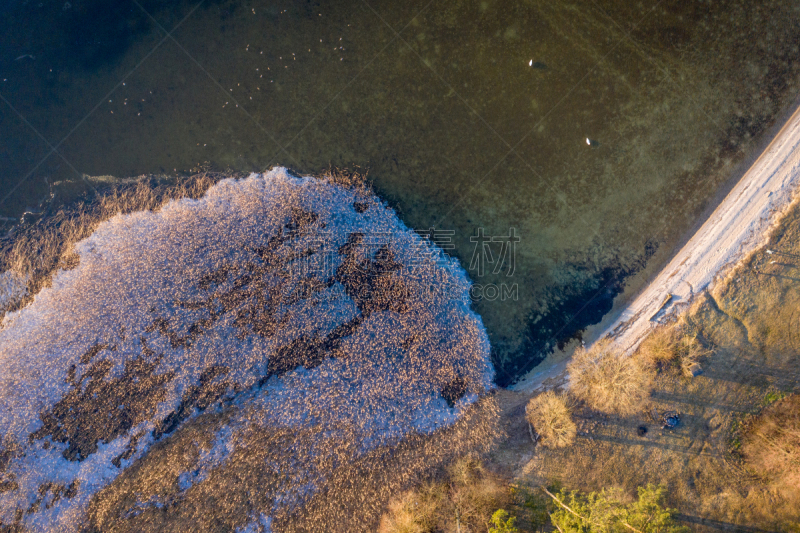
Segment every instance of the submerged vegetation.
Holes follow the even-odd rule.
[[[144,210],[157,211],[169,201],[185,198],[196,199],[202,197],[211,186],[226,178],[241,178],[244,174],[201,171],[183,179],[166,181],[152,177],[142,177],[105,188],[90,201],[78,202],[68,206],[58,208],[30,225],[19,228],[0,238],[0,272],[13,272],[18,279],[24,280],[25,289],[4,302],[0,301],[0,318],[6,312],[25,307],[42,288],[50,285],[53,275],[60,269],[72,269],[78,265],[78,256],[75,252],[74,245],[92,234],[101,223],[115,216]]]

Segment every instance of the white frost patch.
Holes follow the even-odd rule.
[[[246,526],[236,529],[234,533],[271,533],[272,529],[271,527],[272,519],[262,514],[256,518],[252,519]]]
[[[469,281],[457,263],[404,226],[392,211],[373,195],[312,178],[295,178],[280,168],[244,179],[221,181],[201,199],[173,201],[157,212],[138,212],[109,219],[75,248],[81,259],[77,268],[59,272],[30,305],[5,320],[0,339],[0,446],[13,454],[0,479],[18,487],[0,494],[0,524],[12,524],[19,509],[25,514],[21,524],[33,531],[73,531],[81,524],[88,501],[161,438],[196,414],[201,391],[220,390],[213,400],[232,402],[238,412],[192,469],[177,480],[183,492],[204,481],[214,467],[224,464],[253,426],[288,430],[292,436],[318,431],[322,442],[341,443],[353,458],[377,446],[394,445],[411,432],[429,433],[451,424],[493,384],[488,339],[479,317],[469,309]],[[311,439],[287,450],[287,464],[272,464],[290,480],[273,494],[276,507],[300,505],[324,483],[326,473],[313,466],[335,452]],[[250,525],[269,532],[270,520],[262,515]],[[5,273],[0,279],[16,288]]]

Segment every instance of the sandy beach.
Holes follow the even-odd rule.
[[[716,280],[723,278],[742,260],[764,243],[771,229],[797,198],[800,187],[800,107],[796,107],[769,144],[703,224],[652,281],[632,301],[613,317],[609,325],[601,329],[597,339],[608,336],[626,353],[632,353],[653,328],[686,309],[697,295],[711,288]],[[533,391],[554,380],[561,383],[565,378],[566,360],[546,367],[542,364],[510,388],[522,392]]]

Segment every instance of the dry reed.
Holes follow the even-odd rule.
[[[651,390],[654,376],[653,370],[638,357],[627,357],[617,351],[607,338],[594,344],[590,349],[578,348],[567,368],[570,376],[570,391],[579,399],[586,403],[590,408],[605,412],[629,415],[641,409]]]
[[[548,447],[561,448],[571,445],[575,440],[577,432],[576,426],[572,419],[572,414],[567,395],[557,394],[553,391],[547,391],[529,400],[526,409],[527,421],[534,427],[536,432],[542,437],[542,444]]]
[[[511,499],[507,485],[495,475],[485,469],[482,463],[471,457],[462,457],[452,462],[439,479],[425,483],[415,490],[405,492],[391,501],[386,512],[381,519],[378,533],[429,533],[443,531],[485,531],[492,515],[497,509],[508,505]]]
[[[144,177],[132,182],[125,182],[100,190],[92,200],[73,204],[45,214],[41,219],[0,239],[0,272],[12,271],[23,280],[27,280],[27,291],[14,301],[6,302],[5,308],[0,308],[0,319],[4,313],[16,310],[27,305],[42,288],[49,286],[53,275],[60,269],[70,269],[78,266],[78,258],[73,249],[75,244],[91,235],[101,223],[117,215],[143,210],[156,211],[171,200],[183,198],[201,198],[209,188],[223,179],[243,176],[235,173],[201,172],[177,181],[157,181],[152,177]]]
[[[645,364],[650,365],[653,369],[663,370],[672,366],[677,367],[684,376],[691,377],[698,375],[701,371],[700,359],[709,354],[710,350],[706,349],[695,335],[685,331],[679,326],[664,326],[656,329],[644,340],[636,355]]]
[[[265,377],[266,388],[277,382],[300,391],[279,402],[256,385],[237,397],[236,383],[220,376],[232,392],[215,406],[227,415],[212,425],[213,413],[178,419],[178,425],[158,435],[159,443],[142,451],[134,467],[124,468],[89,504],[87,521],[98,531],[184,530],[189,523],[194,531],[237,530],[269,516],[275,531],[375,531],[391,495],[401,494],[430,472],[469,452],[486,453],[500,435],[496,402],[489,394],[470,407],[461,402],[457,408],[459,418],[438,431],[423,434],[417,413],[425,413],[430,393],[408,395],[409,384],[426,384],[454,403],[468,394],[485,395],[488,378],[488,346],[479,322],[470,315],[459,321],[463,308],[416,289],[430,286],[429,277],[459,282],[458,272],[423,268],[417,277],[401,278],[390,269],[379,271],[378,262],[395,268],[390,249],[348,238],[348,247],[338,247],[336,278],[363,313],[358,319],[345,322],[348,343],[332,344],[306,334],[298,344],[289,335],[305,326],[289,322],[269,334],[291,349],[286,366]],[[132,207],[156,209],[167,201],[154,200],[145,188],[117,191],[62,216],[64,224],[44,223],[14,239],[18,269],[32,274],[44,284],[73,246],[101,222]],[[312,214],[320,218],[319,228],[310,215],[295,225],[295,206],[303,198],[289,181],[279,209],[263,209],[265,199],[242,197],[240,206],[281,224],[258,223],[281,233],[260,235],[261,242],[281,243],[289,224],[297,233],[324,230],[325,217],[341,207],[360,214],[360,196],[348,196],[345,204],[333,203],[333,191],[325,184],[308,184],[326,200]],[[224,264],[229,249],[241,250],[254,241],[231,221],[231,237],[217,249],[203,249],[204,254],[217,253],[212,264],[175,261],[192,274],[179,279],[189,293],[213,294],[239,305],[243,300],[218,282],[202,285],[221,271],[240,276],[256,271],[243,262],[234,274]],[[447,489],[448,499],[467,520],[491,506],[499,486],[475,469],[483,484],[475,489],[455,481]],[[145,331],[161,341],[165,365],[171,364],[170,355],[189,344],[162,320]],[[174,240],[184,246],[205,235],[189,219],[173,218],[162,232],[171,238],[173,229],[186,238]],[[270,264],[281,265],[305,251],[306,240],[286,240],[279,250],[271,249]],[[281,360],[262,350],[235,363],[259,373],[264,364]],[[142,234],[178,257],[193,259],[194,248],[175,246],[171,240],[156,240],[149,231]],[[417,305],[391,313],[372,312],[406,300]],[[184,329],[196,333],[189,341],[209,333],[215,322],[203,318],[203,328]],[[121,270],[117,278],[137,284],[140,273]],[[317,292],[329,290],[324,271],[315,275]],[[296,307],[317,304],[286,290]],[[452,340],[441,354],[428,347],[438,339]],[[392,214],[376,210],[384,227],[394,228]],[[324,366],[318,359],[292,359],[296,353],[324,354]],[[47,239],[49,261],[37,260],[41,243]],[[183,302],[176,290],[183,285],[172,283],[169,302]],[[118,241],[131,248],[138,262],[140,251],[123,235]],[[243,334],[254,338],[266,329],[243,328]],[[224,455],[202,454],[228,443]],[[449,320],[440,323],[437,310],[446,306]],[[372,423],[373,417],[391,421],[392,427]],[[181,476],[191,482],[188,489],[174,483]],[[356,384],[364,399],[354,398],[351,384]],[[250,278],[248,286],[260,288],[261,278]],[[259,276],[271,275],[278,267],[260,270]],[[402,346],[402,358],[386,347]],[[346,365],[346,379],[339,379],[338,369]],[[146,248],[153,258],[166,255],[159,252]],[[398,398],[407,399],[407,405],[396,408]],[[89,427],[94,418],[75,421]],[[385,361],[395,373],[380,370]],[[103,198],[118,197],[106,207]],[[65,323],[69,333],[78,321]],[[331,226],[320,237],[331,238]],[[396,248],[398,260],[407,248]],[[139,338],[126,330],[126,340]],[[232,350],[240,344],[231,336]],[[276,420],[293,420],[285,426]],[[166,504],[169,512],[156,511]],[[351,265],[356,274],[346,276]],[[370,205],[381,205],[370,196]]]

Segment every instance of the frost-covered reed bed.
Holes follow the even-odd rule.
[[[213,434],[193,452],[186,469],[175,473],[171,494],[144,496],[149,487],[134,486],[125,510],[103,520],[134,521],[168,509],[202,488],[235,457],[253,446],[264,452],[253,467],[273,476],[250,489],[260,494],[232,527],[271,523],[270,516],[287,516],[330,487],[340,470],[379,450],[394,450],[409,436],[427,436],[454,424],[493,385],[488,340],[480,318],[469,309],[469,281],[457,263],[407,227],[363,185],[338,183],[333,177],[300,178],[278,167],[268,173],[218,182],[199,199],[185,198],[169,202],[156,211],[145,209],[111,217],[61,256],[71,255],[43,289],[4,317],[0,331],[0,521],[35,531],[78,530],[90,524],[87,512],[95,495],[148,454],[155,443],[168,440],[203,413],[219,413]]]

